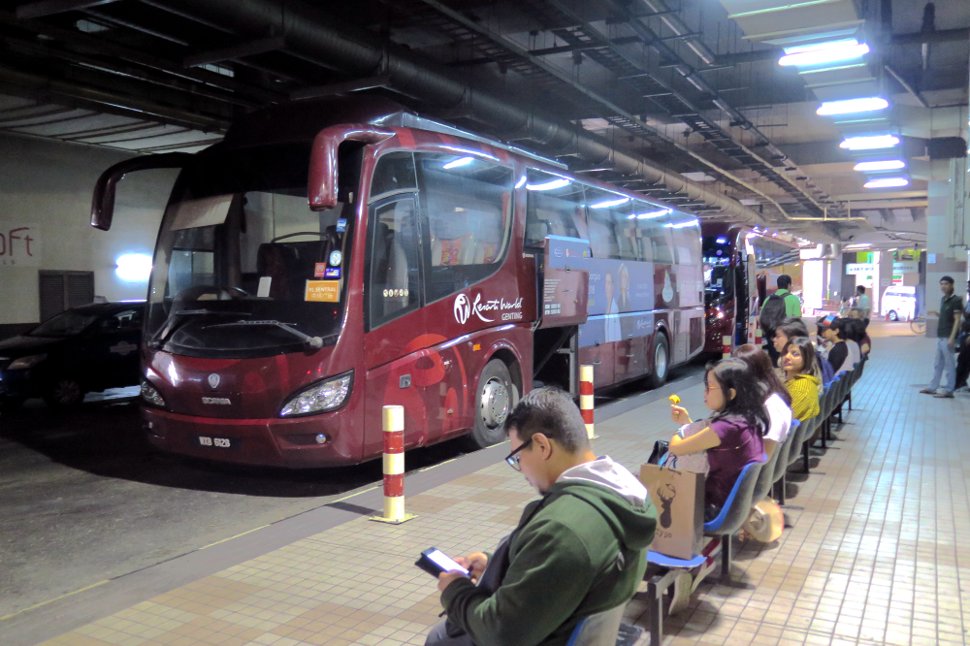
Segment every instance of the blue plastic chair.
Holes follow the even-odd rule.
[[[710,521],[704,523],[704,535],[721,537],[721,582],[728,582],[730,578],[730,568],[732,547],[731,538],[742,526],[749,514],[754,501],[753,497],[759,474],[766,461],[766,456],[760,461],[751,461],[743,467],[718,515]]]
[[[626,604],[624,603],[613,608],[584,617],[577,623],[572,632],[566,646],[615,646],[619,630]]]

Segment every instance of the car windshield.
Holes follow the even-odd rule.
[[[306,338],[327,340],[336,334],[343,313],[344,279],[353,227],[353,207],[343,190],[342,201],[334,208],[317,212],[309,210],[307,199],[308,146],[288,145],[202,155],[181,174],[162,222],[150,285],[147,342],[172,352],[200,356],[255,356],[300,350]]]
[[[68,310],[49,319],[32,330],[27,334],[31,336],[56,337],[64,337],[76,335],[82,332],[98,318],[96,314],[86,313],[75,310]]]

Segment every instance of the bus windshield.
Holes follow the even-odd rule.
[[[285,145],[243,150],[215,150],[201,155],[179,176],[160,228],[149,294],[146,340],[150,347],[193,356],[265,356],[333,343],[342,318],[344,271],[349,257],[354,208],[345,201],[326,211],[312,212],[307,205],[308,145]]]

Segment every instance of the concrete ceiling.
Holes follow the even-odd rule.
[[[235,116],[268,104],[339,94],[380,94],[426,114],[558,157],[575,169],[711,217],[757,221],[814,241],[847,240],[886,245],[925,238],[926,182],[917,175],[903,191],[867,191],[849,156],[837,148],[844,130],[814,113],[820,99],[871,89],[892,101],[888,126],[904,135],[904,152],[912,162],[927,161],[935,138],[966,136],[970,42],[970,2],[963,0],[867,2],[844,0],[804,3],[776,0],[363,0],[350,3],[279,0],[0,0],[0,130],[139,152],[195,151],[218,140]],[[863,67],[808,76],[778,65],[780,42],[848,29],[873,47]],[[512,119],[525,114],[528,122],[566,124],[597,145],[571,148]],[[643,174],[630,164],[607,168],[616,159],[642,160]],[[507,115],[495,106],[503,101],[516,108]],[[604,145],[616,154],[600,155]]]

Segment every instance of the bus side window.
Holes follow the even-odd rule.
[[[366,290],[370,293],[368,321],[371,329],[416,308],[419,303],[419,258],[413,197],[381,205],[372,211],[370,219],[371,252],[370,257],[370,280]]]
[[[583,206],[584,190],[582,185],[558,176],[536,170],[528,170],[526,185],[527,197],[526,247],[543,247],[545,236],[552,235],[575,237],[585,237],[585,230],[580,230],[579,226],[584,224]]]
[[[375,201],[396,192],[416,190],[416,181],[413,155],[409,152],[396,151],[381,156],[376,166],[371,184],[370,195],[370,202]]]

